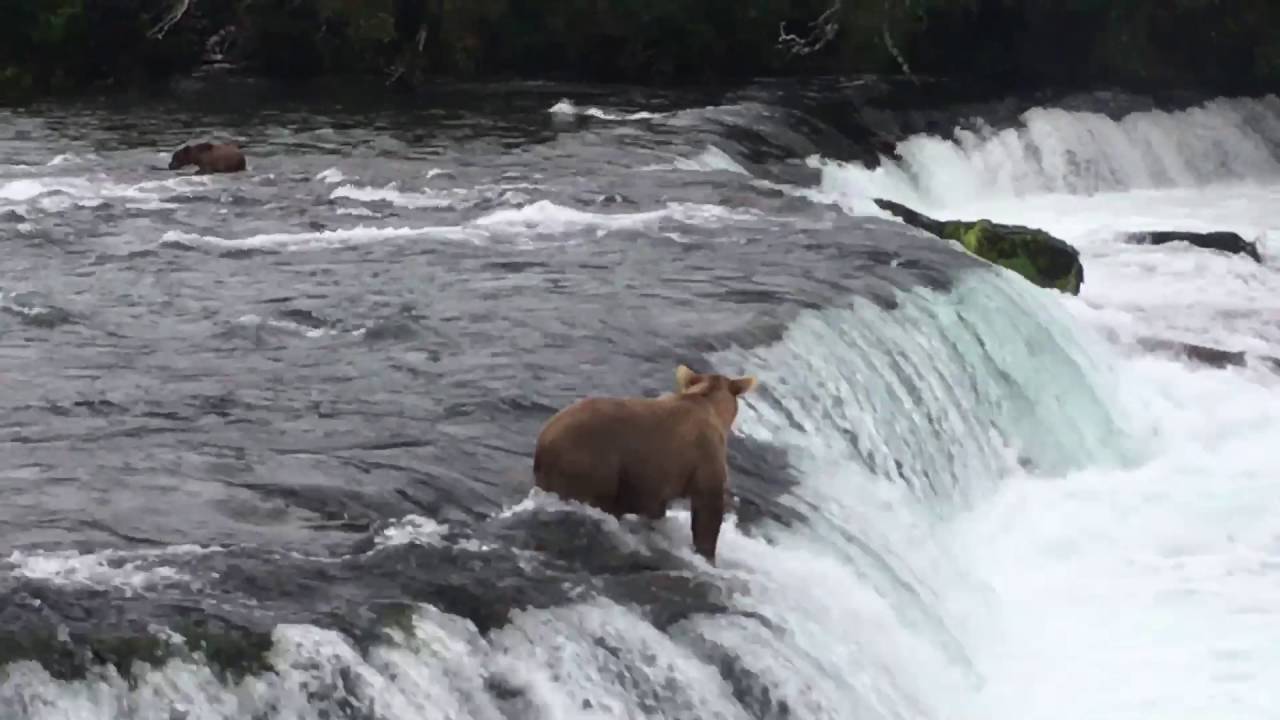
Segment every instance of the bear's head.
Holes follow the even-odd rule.
[[[207,142],[194,145],[187,145],[174,152],[168,167],[172,171],[189,165],[196,164],[201,156],[212,150],[212,144]]]
[[[681,396],[704,396],[711,402],[727,436],[738,411],[738,397],[751,391],[757,386],[757,378],[750,376],[731,378],[725,375],[706,373],[696,373],[684,365],[679,365],[676,370],[676,379],[677,393]]]

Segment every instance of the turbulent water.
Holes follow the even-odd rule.
[[[1091,112],[1039,106],[996,126],[966,118],[953,133],[906,136],[872,168],[839,151],[861,142],[761,89],[708,100],[510,85],[434,99],[430,107],[302,102],[63,104],[0,113],[0,316],[5,460],[0,471],[0,716],[7,718],[855,718],[888,719],[1273,718],[1280,706],[1280,269],[1280,99],[1218,99],[1187,109]],[[655,394],[670,388],[679,364],[760,377],[729,442],[736,507],[722,534],[717,568],[691,553],[685,508],[652,528],[530,492],[530,452],[541,422],[583,394]],[[884,216],[870,198],[890,198],[941,218],[991,218],[1044,228],[1076,245],[1086,268],[1079,298],[1039,288]],[[243,175],[196,176],[164,170],[173,147],[207,135],[238,138],[250,157]],[[1125,232],[1167,229],[1236,231],[1259,245],[1264,262],[1175,243],[1156,247],[1125,243]],[[1237,351],[1239,363],[1206,368],[1150,339]]]

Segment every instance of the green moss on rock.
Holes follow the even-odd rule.
[[[194,620],[175,629],[184,638],[188,651],[201,654],[209,665],[231,678],[238,679],[248,676],[259,675],[272,669],[269,657],[273,644],[272,634],[265,630],[258,631],[234,627],[224,627]]]
[[[75,680],[88,676],[93,668],[113,667],[120,676],[129,678],[135,661],[158,666],[170,655],[168,642],[154,635],[132,635],[109,633],[77,640],[71,637],[60,637],[59,633],[49,627],[24,631],[0,633],[0,669],[10,663],[28,660],[39,663],[52,677],[62,680]]]
[[[273,640],[270,631],[248,629],[217,622],[194,620],[180,623],[174,630],[185,649],[175,646],[170,636],[136,628],[104,628],[94,631],[57,629],[50,626],[15,628],[0,633],[0,669],[11,663],[30,660],[38,663],[53,677],[60,680],[78,680],[105,668],[113,668],[121,677],[133,680],[135,662],[157,668],[174,657],[199,656],[217,673],[234,680],[271,671],[269,655]]]
[[[939,221],[925,216],[898,203],[877,199],[876,205],[900,218],[904,222],[946,239],[959,243],[971,253],[988,261],[1012,270],[1040,287],[1051,288],[1074,295],[1078,294],[1084,278],[1084,271],[1076,249],[1064,241],[1042,230],[1023,226],[1000,224],[984,219],[973,221]]]

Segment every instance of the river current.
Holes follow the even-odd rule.
[[[1271,718],[1280,705],[1280,281],[1280,98],[1220,98],[1185,108],[1131,108],[1119,97],[952,115],[921,132],[906,119],[879,158],[841,122],[769,84],[707,98],[531,84],[463,89],[421,102],[295,99],[83,101],[0,111],[0,403],[0,716],[7,718],[873,718]],[[653,528],[531,493],[531,451],[540,424],[583,394],[656,394],[670,389],[676,365],[759,377],[761,390],[745,400],[730,448],[734,503],[714,569],[691,552],[684,507]],[[880,213],[872,197],[893,199],[935,216],[1016,222],[1048,229],[1080,249],[1086,280],[1078,298],[1039,288]],[[196,176],[164,169],[173,148],[207,137],[240,141],[250,169],[239,175]],[[1175,243],[1156,247],[1125,243],[1124,233],[1156,229],[1231,230],[1258,244],[1264,262]],[[1240,353],[1240,363],[1210,368],[1167,348],[1188,342]]]

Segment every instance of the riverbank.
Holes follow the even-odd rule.
[[[75,0],[16,0],[0,33],[0,104],[15,104],[53,95],[140,89],[164,93],[191,76],[224,74],[296,83],[348,76],[388,93],[430,94],[442,82],[532,80],[675,87],[741,83],[751,78],[880,75],[935,77],[996,93],[1023,93],[1048,87],[1076,90],[1106,86],[1147,93],[1177,89],[1209,94],[1257,95],[1280,86],[1280,9],[1266,0],[1236,0],[1229,6],[1133,0],[1060,10],[1025,1],[953,0],[849,6],[830,0],[762,0],[744,8],[725,2],[678,3],[611,0],[587,4],[557,0],[526,9],[495,0],[375,0],[358,4],[313,0],[289,3],[218,0],[175,4],[167,0],[133,0],[108,6]]]

